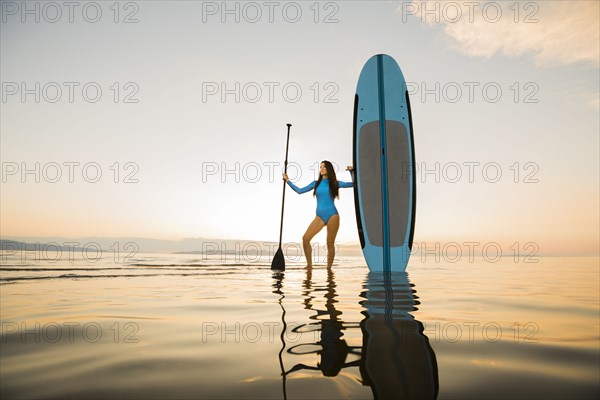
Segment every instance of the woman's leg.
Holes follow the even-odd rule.
[[[334,214],[329,220],[327,224],[327,267],[330,268],[333,263],[335,255],[335,240],[339,227],[340,221],[339,214]]]
[[[321,218],[317,216],[310,224],[302,238],[303,242],[303,247],[305,255],[307,262],[307,267],[312,267],[312,251],[310,241],[325,225],[325,224]]]

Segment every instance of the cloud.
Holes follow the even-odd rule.
[[[488,58],[498,54],[510,57],[531,56],[537,68],[581,63],[598,67],[600,59],[600,2],[594,1],[494,2],[460,1],[452,2],[426,0],[422,1],[402,2],[397,10],[405,20],[409,17],[418,18],[425,24],[442,26],[444,32],[450,40],[450,47],[469,56]]]

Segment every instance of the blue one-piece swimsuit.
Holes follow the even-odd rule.
[[[334,200],[331,196],[329,190],[329,179],[323,179],[316,190],[317,206],[316,215],[322,219],[325,224],[326,224],[332,216],[338,214],[338,212],[334,204]],[[313,189],[318,181],[314,181],[304,188],[299,188],[290,181],[286,181],[292,189],[299,194],[305,193]],[[348,188],[353,187],[353,182],[348,182],[338,181],[339,185],[339,188]]]

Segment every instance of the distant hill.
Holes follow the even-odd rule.
[[[177,240],[155,239],[132,237],[111,238],[102,237],[67,238],[63,237],[29,237],[23,238],[0,239],[0,250],[11,251],[40,251],[46,249],[50,250],[59,248],[63,251],[81,251],[92,247],[96,248],[100,247],[103,251],[117,247],[122,250],[131,250],[136,249],[136,253],[165,253],[188,254],[235,254],[241,252],[250,255],[254,255],[258,253],[267,254],[274,254],[278,247],[278,242],[241,240],[212,238],[185,238]],[[362,255],[359,245],[338,244],[338,249],[346,255]],[[300,252],[301,243],[283,243],[284,248],[291,252],[295,249]],[[313,242],[313,245],[325,249],[325,243]]]
[[[76,244],[68,244],[73,241],[55,242],[51,241],[45,242],[28,243],[19,241],[11,240],[0,239],[0,250],[5,251],[33,251],[54,250],[58,251],[59,249],[62,251],[81,251],[86,249]]]

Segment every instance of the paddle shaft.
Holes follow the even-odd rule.
[[[281,216],[280,231],[279,244],[279,248],[281,248],[282,240],[283,219],[284,215],[285,196],[286,182],[284,179],[283,186],[283,194],[282,199]],[[287,174],[288,156],[289,144],[289,140],[291,124],[287,124],[287,131],[286,152],[284,166],[284,174]]]

